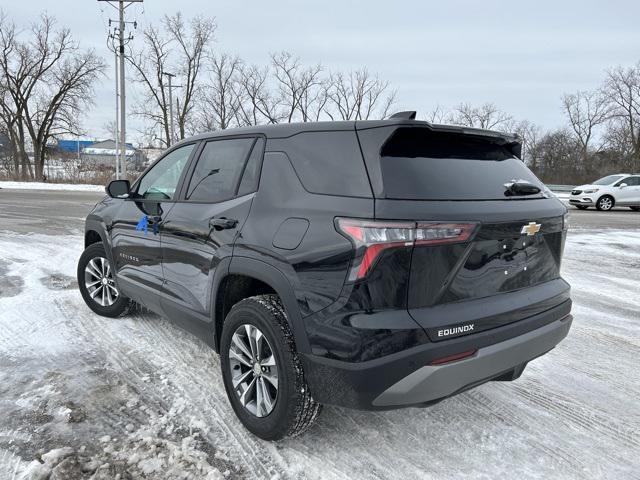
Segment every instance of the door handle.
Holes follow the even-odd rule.
[[[230,229],[235,228],[239,222],[235,219],[230,219],[223,217],[218,218],[211,218],[209,222],[209,226],[217,230]]]

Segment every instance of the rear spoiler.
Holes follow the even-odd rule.
[[[435,131],[444,131],[460,133],[470,135],[478,136],[494,140],[496,144],[504,146],[515,156],[520,159],[522,159],[522,144],[518,135],[489,130],[474,128],[448,125],[430,124],[430,127]]]
[[[518,135],[489,130],[453,125],[435,124],[425,121],[416,120],[412,118],[415,112],[400,112],[385,120],[363,121],[356,121],[355,126],[356,130],[365,130],[373,128],[400,126],[410,127],[411,126],[427,128],[437,132],[449,132],[477,136],[490,139],[497,144],[505,147],[517,158],[522,159],[522,142]]]

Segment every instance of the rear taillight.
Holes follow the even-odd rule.
[[[415,245],[437,245],[467,241],[473,233],[477,225],[476,223],[447,223],[437,222],[429,223],[377,221],[342,218],[336,218],[337,229],[353,242],[356,249],[356,256],[347,280],[352,281],[365,277],[382,251],[391,248],[413,247]]]

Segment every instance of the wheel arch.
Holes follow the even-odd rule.
[[[226,315],[233,305],[244,298],[267,293],[274,293],[279,296],[285,309],[289,325],[293,334],[297,349],[301,352],[309,352],[310,348],[293,288],[283,273],[275,267],[262,261],[246,257],[238,257],[234,256],[225,275],[218,278],[214,283],[214,290],[212,310],[214,317],[214,349],[219,352],[220,335]]]
[[[85,231],[84,247],[86,248],[93,244],[102,242],[103,243],[104,243],[102,238],[100,234],[94,229],[90,229]]]
[[[85,249],[91,245],[97,243],[102,242],[108,259],[114,267],[115,264],[111,247],[111,243],[107,234],[105,226],[101,218],[95,218],[90,215],[85,222],[84,241],[84,247]],[[116,273],[116,283],[118,282]]]

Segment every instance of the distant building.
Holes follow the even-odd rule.
[[[111,139],[100,141],[70,140],[58,140],[56,147],[62,153],[70,154],[74,153],[79,155],[81,162],[91,163],[98,166],[107,166],[111,167],[115,165],[116,147],[116,142]],[[126,153],[127,163],[133,167],[138,169],[142,167],[145,159],[142,151],[135,148],[132,144],[126,143]]]
[[[80,157],[84,160],[90,160],[100,165],[115,165],[116,147],[116,142],[110,139],[105,141],[96,142],[84,148]],[[135,148],[132,144],[128,143],[126,145],[126,154],[127,162],[136,168],[141,168],[144,161],[144,157],[142,151]]]
[[[58,151],[62,152],[76,154],[81,153],[84,148],[96,142],[89,140],[57,140],[56,147]]]

